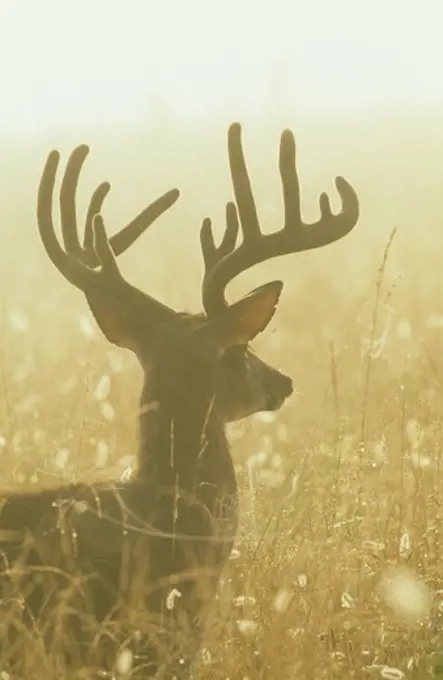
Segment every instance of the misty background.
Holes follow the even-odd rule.
[[[0,114],[0,288],[4,306],[51,318],[85,311],[82,296],[65,282],[49,261],[39,241],[35,217],[37,188],[47,152],[56,147],[63,154],[58,178],[73,148],[83,142],[92,147],[81,176],[78,193],[79,221],[96,184],[107,179],[113,185],[103,211],[109,233],[113,233],[161,193],[178,186],[182,197],[119,262],[128,279],[175,307],[199,310],[202,269],[198,232],[204,216],[213,217],[217,236],[222,234],[225,202],[232,198],[226,147],[227,125],[236,119],[242,123],[244,148],[264,232],[280,228],[283,214],[278,164],[279,134],[288,126],[295,133],[304,220],[317,220],[319,193],[328,191],[334,210],[340,208],[333,178],[341,174],[356,187],[362,214],[352,235],[318,252],[289,256],[259,266],[233,283],[231,295],[240,294],[269,278],[284,277],[286,288],[281,306],[305,317],[313,315],[312,325],[340,323],[340,316],[371,289],[388,237],[394,227],[398,227],[390,256],[389,275],[397,292],[388,305],[396,318],[423,323],[430,314],[442,315],[443,197],[443,46],[440,34],[442,11],[439,2],[326,2],[199,2],[103,1],[68,3],[43,0],[37,3],[7,1],[0,4],[0,80],[2,87]]]

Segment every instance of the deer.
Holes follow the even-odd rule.
[[[268,281],[232,303],[227,302],[226,287],[234,278],[255,265],[273,258],[325,246],[342,238],[355,227],[360,213],[356,190],[342,177],[335,178],[342,209],[333,214],[327,194],[320,194],[320,217],[313,225],[302,222],[294,134],[286,129],[280,139],[279,166],[283,190],[284,225],[278,232],[262,233],[243,149],[241,124],[233,123],[228,130],[228,156],[235,200],[226,203],[224,235],[217,246],[210,217],[203,220],[200,233],[204,272],[201,288],[203,313],[179,313],[128,283],[116,261],[179,197],[178,189],[169,190],[113,236],[108,237],[101,209],[111,184],[101,182],[90,199],[81,245],[77,226],[76,195],[81,170],[90,148],[84,144],[75,149],[68,160],[60,191],[61,242],[57,236],[53,218],[54,187],[60,160],[60,152],[52,150],[46,159],[38,191],[37,223],[42,243],[51,262],[69,283],[82,292],[100,330],[110,343],[135,353],[144,375],[139,414],[139,446],[137,471],[129,480],[95,484],[75,482],[57,488],[4,494],[0,506],[0,550],[3,566],[0,582],[4,603],[21,593],[26,618],[36,627],[44,614],[63,603],[66,638],[80,647],[82,653],[70,652],[69,664],[84,664],[93,649],[100,652],[98,666],[112,669],[118,648],[127,645],[134,650],[134,677],[189,677],[189,669],[201,645],[206,612],[217,592],[220,576],[234,545],[238,521],[238,488],[225,425],[263,411],[277,411],[294,392],[291,378],[254,355],[249,344],[270,324],[282,293],[283,281]],[[123,640],[114,632],[123,619],[128,622]],[[42,573],[51,576],[42,585]]]

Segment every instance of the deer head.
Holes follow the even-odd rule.
[[[38,225],[43,244],[51,260],[68,281],[83,291],[93,314],[102,331],[110,342],[135,352],[146,372],[158,363],[170,363],[170,387],[181,399],[183,395],[177,388],[177,356],[189,355],[189,366],[181,360],[180,365],[185,371],[189,398],[205,372],[209,371],[219,413],[224,421],[239,419],[258,411],[278,409],[292,390],[291,380],[250,352],[249,344],[257,334],[264,330],[273,316],[283,285],[280,281],[272,281],[254,290],[242,299],[229,305],[225,298],[225,287],[235,276],[256,264],[277,256],[323,246],[345,236],[358,220],[358,200],[352,187],[341,176],[335,180],[343,207],[337,215],[332,214],[327,194],[320,196],[320,218],[315,224],[304,224],[301,218],[299,184],[295,161],[295,142],[291,131],[283,132],[280,145],[280,172],[282,181],[285,213],[283,229],[270,234],[262,234],[242,148],[240,124],[233,124],[228,131],[228,153],[236,203],[230,201],[226,207],[226,229],[220,245],[215,245],[210,218],[204,219],[201,231],[201,244],[205,268],[202,289],[203,315],[193,316],[180,314],[134,287],[123,278],[115,258],[130,246],[154,220],[173,205],[180,194],[175,188],[159,198],[114,236],[108,239],[101,214],[103,201],[110,188],[107,182],[101,183],[92,196],[86,216],[83,245],[79,242],[75,206],[75,197],[80,170],[88,152],[88,146],[79,146],[70,157],[63,180],[60,195],[62,248],[55,233],[52,217],[53,190],[60,154],[55,150],[49,154],[40,183],[38,199]],[[151,390],[146,387],[144,394],[147,401]],[[241,243],[237,245],[240,226],[242,235]]]

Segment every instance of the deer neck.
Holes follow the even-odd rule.
[[[237,488],[234,468],[230,453],[223,422],[213,390],[207,387],[199,390],[199,386],[188,383],[189,387],[181,395],[178,387],[172,397],[170,389],[163,390],[150,379],[145,384],[141,397],[139,426],[140,431],[139,477],[155,488],[166,487],[180,488],[182,492],[192,494],[207,505],[223,496],[236,496]]]

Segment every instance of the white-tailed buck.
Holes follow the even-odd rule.
[[[142,231],[177,200],[178,190],[166,193],[117,234],[108,239],[100,212],[109,185],[103,182],[93,194],[87,214],[83,246],[78,237],[75,198],[79,174],[89,148],[80,145],[69,158],[60,193],[62,247],[56,235],[52,218],[54,185],[59,159],[58,151],[49,153],[38,192],[38,227],[47,255],[63,276],[82,291],[101,330],[110,342],[135,352],[145,375],[140,405],[140,446],[137,472],[131,481],[105,485],[74,484],[53,490],[6,495],[0,517],[4,573],[2,585],[4,603],[22,596],[25,615],[49,646],[54,626],[63,626],[63,653],[67,653],[71,666],[96,663],[109,668],[121,645],[133,645],[136,672],[146,678],[162,668],[167,677],[186,675],[188,662],[198,648],[205,606],[213,597],[221,570],[230,553],[237,529],[237,485],[224,424],[263,410],[277,410],[292,392],[292,380],[263,362],[248,349],[250,341],[267,326],[274,313],[282,288],[281,281],[268,282],[229,306],[224,291],[229,281],[252,265],[280,255],[320,247],[345,236],[358,221],[358,201],[353,188],[341,177],[335,182],[343,204],[339,214],[333,215],[326,194],[320,197],[320,220],[310,225],[302,223],[293,133],[286,131],[281,136],[280,163],[285,213],[283,229],[262,235],[242,149],[240,125],[233,124],[228,131],[228,150],[235,200],[226,205],[226,228],[220,246],[215,246],[210,219],[204,220],[200,234],[205,270],[202,288],[204,315],[179,314],[126,282],[115,259],[141,235]]]

